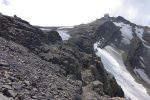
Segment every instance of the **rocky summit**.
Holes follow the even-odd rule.
[[[124,93],[121,88],[117,83],[115,79],[112,74],[108,73],[105,69],[102,63],[100,58],[96,56],[94,51],[93,44],[95,42],[94,35],[84,34],[85,32],[80,31],[78,32],[72,31],[76,29],[69,29],[71,34],[70,40],[62,40],[62,38],[56,30],[45,31],[35,26],[30,25],[27,21],[21,19],[16,16],[12,17],[0,14],[0,100],[124,100]],[[76,34],[72,33],[75,32]]]

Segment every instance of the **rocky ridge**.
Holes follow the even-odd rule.
[[[78,100],[92,100],[90,99],[99,100],[120,100],[124,95],[123,91],[117,84],[113,76],[106,72],[101,62],[100,58],[96,57],[93,49],[93,37],[89,37],[89,35],[83,35],[84,33],[77,35],[66,41],[62,41],[61,37],[59,36],[57,31],[51,31],[45,32],[36,27],[32,26],[28,22],[23,20],[20,18],[7,16],[0,14],[0,75],[0,97],[6,100],[14,99],[17,100]]]
[[[146,26],[143,26],[137,25],[127,20],[120,16],[116,17],[103,17],[93,22],[87,24],[83,24],[75,26],[71,29],[68,29],[70,34],[74,37],[77,37],[81,35],[85,37],[85,35],[88,35],[92,41],[92,43],[98,42],[99,40],[99,47],[104,48],[109,46],[120,53],[122,56],[122,58],[128,70],[136,80],[138,82],[144,85],[149,93],[150,85],[150,77],[149,73],[150,71],[149,64],[150,66],[149,60],[150,55],[149,53],[150,45],[149,36],[150,32],[150,28]]]

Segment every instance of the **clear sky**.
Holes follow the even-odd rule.
[[[32,24],[34,25],[49,26],[67,26],[78,25],[78,24],[90,22],[98,18],[101,18],[105,13],[109,13],[111,17],[112,16],[122,16],[131,21],[137,24],[150,26],[150,0],[0,0],[0,12],[7,15],[11,15],[13,16],[15,14],[19,17],[28,21]]]

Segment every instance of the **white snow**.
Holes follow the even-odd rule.
[[[134,72],[139,74],[142,79],[150,85],[150,81],[149,77],[148,77],[143,69],[138,69],[134,68]]]
[[[143,39],[142,38],[142,34],[143,36],[144,29],[136,26],[135,28],[135,32],[140,39],[142,40],[143,44],[146,48],[150,49],[150,45],[149,47],[146,43],[148,42]]]
[[[135,81],[135,80],[127,70],[124,64],[123,65],[122,57],[116,53],[116,55],[117,57],[112,56],[112,54],[107,52],[106,50],[99,48],[98,47],[96,42],[94,45],[94,49],[97,49],[96,55],[100,57],[101,57],[102,62],[106,70],[112,74],[113,74],[117,82],[121,87],[123,90],[125,94],[126,99],[129,100],[150,100],[150,96],[148,95],[146,90],[143,86],[143,85],[140,84]]]
[[[121,54],[116,50],[112,47],[110,46],[106,46],[108,47],[105,47],[107,51],[114,54],[114,53],[120,55],[121,57]]]
[[[138,28],[136,25],[135,30],[135,32],[140,39],[143,40],[142,37],[144,30],[143,28]]]
[[[143,62],[141,60],[140,63],[141,64],[144,69],[145,67],[145,66]]]
[[[139,56],[140,60],[144,61],[144,58],[141,56]]]
[[[142,44],[148,49],[150,49],[150,46],[149,46],[144,43]]]
[[[144,69],[145,67],[144,62],[144,58],[141,56],[139,56],[140,60],[140,64],[141,64]]]
[[[51,31],[51,29],[47,28],[40,28],[40,29],[46,31],[44,30],[48,31]]]
[[[74,26],[62,26],[57,29],[61,30],[67,28],[74,28]]]
[[[115,25],[121,27],[120,31],[121,31],[123,38],[122,42],[126,44],[130,44],[130,40],[133,38],[132,31],[132,26],[128,24],[126,24],[122,22],[114,22]]]
[[[66,32],[68,31],[62,30],[57,30],[57,31],[61,37],[63,41],[64,40],[68,40],[70,37],[70,35]]]

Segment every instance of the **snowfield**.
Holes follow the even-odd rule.
[[[136,25],[135,30],[135,31],[138,37],[142,40],[143,40],[142,37],[144,30],[143,28],[138,28]]]
[[[125,44],[130,44],[131,39],[133,38],[132,31],[132,26],[131,26],[128,24],[126,24],[122,22],[117,22],[119,23],[115,22],[114,23],[116,26],[121,27],[120,31],[121,31],[123,38],[122,42]]]
[[[109,52],[105,49],[98,48],[98,43],[95,43],[94,45],[94,49],[97,50],[96,55],[100,57],[101,57],[101,59],[105,69],[112,74],[113,74],[117,82],[121,87],[123,90],[125,94],[126,99],[129,100],[150,100],[150,96],[147,93],[146,89],[141,84],[137,83],[130,73],[128,71],[123,63],[122,56],[121,58],[120,54],[116,53],[117,51],[112,50],[106,47],[108,49],[113,52]],[[140,70],[140,74],[142,74],[143,76],[143,74]],[[138,71],[139,73],[139,70]]]

